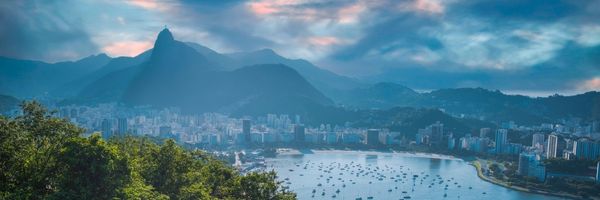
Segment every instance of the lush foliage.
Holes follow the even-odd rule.
[[[87,138],[81,137],[83,130],[63,119],[55,118],[37,102],[23,104],[23,115],[15,118],[0,117],[0,199],[295,199],[295,195],[281,189],[274,172],[240,175],[237,171],[202,151],[187,151],[170,140],[165,141],[160,145],[147,138],[126,137],[104,141],[99,135],[95,134]]]
[[[595,168],[598,161],[590,160],[575,160],[553,159],[544,160],[548,171],[558,173],[571,174],[587,176],[591,176],[595,175]]]

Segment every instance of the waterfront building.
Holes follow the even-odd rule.
[[[596,183],[599,184],[600,184],[600,160],[597,164],[596,171],[596,176],[595,180],[596,178]]]
[[[361,143],[362,139],[361,135],[356,133],[343,133],[342,136],[342,142],[345,144],[357,144]]]
[[[397,138],[400,136],[400,132],[395,132],[383,131],[379,133],[380,139],[380,143],[386,145],[395,145],[400,143],[400,140]]]
[[[300,144],[304,142],[305,140],[305,129],[304,125],[300,125],[298,124],[294,126],[294,139],[296,143],[296,144]]]
[[[545,167],[541,161],[541,157],[537,155],[533,154],[526,153],[523,153],[519,154],[519,162],[517,172],[519,175],[524,176],[534,177],[538,180],[540,181],[544,181],[546,176],[546,171]]]
[[[263,137],[262,133],[251,133],[250,136],[250,140],[251,138],[250,142],[252,143],[256,143],[258,144],[263,142]]]
[[[495,150],[496,154],[502,154],[507,152],[506,150],[507,142],[508,144],[507,137],[508,131],[505,129],[499,129],[496,131],[495,140]]]
[[[573,145],[573,151],[576,157],[579,159],[594,160],[598,158],[600,154],[600,145],[596,142],[586,139],[582,139],[575,141]]]
[[[449,150],[454,150],[456,145],[456,139],[452,137],[448,137],[448,142],[447,146]]]
[[[528,176],[529,163],[530,157],[535,156],[532,154],[527,154],[523,153],[519,155],[519,161],[518,165],[517,174],[523,176]]]
[[[475,138],[475,141],[473,141],[472,150],[478,153],[486,153],[488,150],[489,138]]]
[[[558,140],[558,136],[554,134],[552,134],[548,136],[548,139],[546,149],[546,157],[549,159],[556,158],[557,156]]]
[[[276,138],[276,134],[274,133],[269,132],[265,132],[263,133],[262,134],[262,143],[275,143],[277,141]]]
[[[416,145],[427,144],[429,144],[429,136],[420,131],[424,129],[420,129],[419,131],[420,132],[415,135],[415,141]]]
[[[295,138],[294,134],[288,132],[284,132],[279,135],[279,141],[283,143],[291,143]]]
[[[327,132],[325,135],[325,143],[329,145],[333,144],[337,144],[338,140],[338,136],[337,133],[333,132]]]
[[[431,138],[430,136],[431,143],[439,144],[443,141],[444,131],[444,125],[438,121],[436,123],[431,125],[430,127],[431,133]]]
[[[375,129],[371,129],[367,130],[367,145],[373,145],[371,146],[379,145],[379,130]]]

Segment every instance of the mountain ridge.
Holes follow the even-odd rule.
[[[149,59],[138,66],[110,73],[99,80],[91,84],[79,96],[83,101],[90,100],[123,102],[129,105],[149,105],[161,107],[177,106],[188,112],[238,112],[242,110],[253,110],[246,107],[260,105],[261,113],[274,112],[287,112],[296,103],[307,101],[321,105],[329,105],[333,102],[307,82],[298,72],[287,66],[279,64],[271,64],[253,65],[229,71],[220,70],[216,63],[211,62],[190,47],[174,39],[171,33],[165,29],[158,36]],[[109,82],[107,87],[103,82]]]

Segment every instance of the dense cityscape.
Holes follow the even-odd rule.
[[[537,126],[520,126],[511,121],[501,124],[496,128],[481,128],[479,132],[464,133],[462,137],[455,137],[453,132],[444,131],[444,124],[438,122],[422,128],[416,133],[403,133],[380,128],[364,128],[341,125],[322,124],[318,126],[308,126],[303,124],[300,115],[280,115],[272,114],[256,117],[234,118],[218,113],[207,113],[200,115],[190,115],[182,114],[179,109],[173,108],[158,110],[147,108],[137,108],[129,109],[113,104],[103,104],[95,107],[85,106],[74,106],[58,107],[56,115],[86,128],[86,134],[98,132],[106,139],[116,136],[129,134],[167,139],[174,139],[180,143],[190,145],[196,148],[222,150],[234,147],[249,147],[262,148],[266,147],[293,148],[311,147],[316,148],[323,148],[388,149],[412,151],[438,152],[453,155],[493,155],[512,159],[517,170],[512,173],[523,177],[531,177],[542,183],[548,178],[569,178],[586,182],[600,183],[600,164],[596,164],[595,173],[571,174],[567,172],[547,170],[547,160],[581,160],[596,161],[600,156],[600,121],[585,122],[577,119],[567,119],[557,124],[541,124]],[[509,132],[519,133],[513,140],[509,139]],[[488,168],[485,173],[491,175]],[[406,137],[414,134],[414,138]]]

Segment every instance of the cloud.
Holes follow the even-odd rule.
[[[51,61],[56,61],[79,58],[82,52],[88,55],[95,53],[98,48],[90,39],[87,31],[83,29],[82,24],[76,19],[55,12],[61,5],[54,3],[45,4],[32,1],[7,1],[0,4],[0,55],[17,58],[30,59],[41,59]]]
[[[400,10],[405,11],[420,12],[430,14],[443,14],[446,8],[445,9],[444,1],[436,0],[415,0],[413,1],[408,1],[404,2],[399,5]]]
[[[143,52],[153,47],[153,41],[122,41],[118,42],[112,43],[102,48],[103,51],[108,54],[112,56],[128,56],[132,57],[138,55]]]
[[[308,41],[311,44],[317,46],[329,46],[341,43],[341,42],[338,38],[329,36],[325,36],[321,37],[310,37]]]
[[[586,91],[592,90],[595,91],[600,91],[600,77],[594,77],[596,78],[589,79],[582,82],[578,87],[579,90]]]
[[[307,59],[335,72],[372,81],[394,81],[418,88],[477,86],[499,89],[519,89],[540,90],[585,88],[587,82],[600,76],[600,0],[565,1],[561,0],[496,1],[484,0],[266,0],[241,1],[177,0],[78,1],[69,0],[59,3],[51,1],[10,1],[0,5],[0,55],[13,57],[54,61],[79,58],[104,51],[114,56],[134,55],[144,50],[164,25],[168,25],[179,40],[199,43],[222,52],[247,51],[270,48],[287,57]]]

